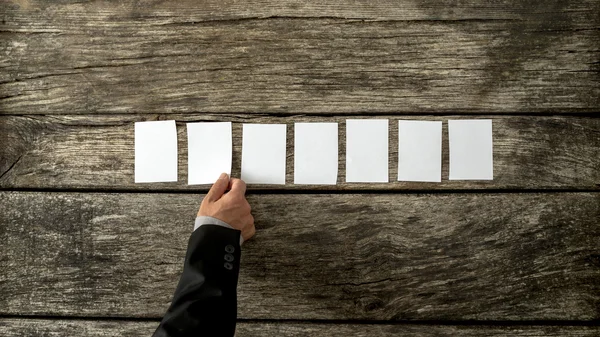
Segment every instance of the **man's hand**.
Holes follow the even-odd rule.
[[[210,216],[225,222],[234,228],[240,230],[244,241],[250,239],[255,233],[254,219],[251,213],[251,208],[245,197],[246,185],[241,179],[230,179],[226,173],[222,173],[218,180],[213,185],[202,202],[197,216]],[[228,189],[230,191],[225,193]]]

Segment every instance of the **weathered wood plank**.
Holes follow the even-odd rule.
[[[561,19],[576,24],[583,24],[584,19],[598,22],[594,10],[599,4],[594,0],[572,0],[567,4],[557,0],[543,0],[532,3],[524,0],[510,0],[498,2],[488,0],[478,1],[441,1],[375,0],[367,2],[359,2],[348,0],[325,0],[317,2],[303,2],[296,0],[249,0],[242,3],[215,0],[181,1],[176,2],[160,1],[139,3],[133,0],[122,0],[117,7],[113,3],[100,1],[80,3],[75,0],[65,0],[58,3],[47,0],[14,0],[3,3],[2,10],[14,20],[5,22],[8,27],[17,29],[30,26],[35,28],[78,25],[85,22],[95,26],[107,18],[114,22],[129,21],[167,23],[196,23],[232,20],[282,18],[331,18],[365,20],[395,20],[399,21],[416,20],[420,21],[501,20],[522,20],[526,19],[542,20]],[[548,24],[564,24],[559,21]]]
[[[600,47],[600,2],[594,0],[492,1],[381,1],[365,2],[334,0],[313,5],[296,1],[251,1],[247,3],[211,1],[143,2],[128,0],[117,6],[110,2],[50,1],[5,1],[0,6],[3,59],[0,77],[0,114],[176,113],[181,112],[369,113],[386,112],[414,113],[525,112],[597,112],[600,101],[599,71]]]
[[[153,115],[85,116],[9,116],[0,117],[0,188],[36,188],[170,190],[206,190],[207,186],[187,186],[187,141],[185,121],[234,121],[234,149],[233,176],[239,176],[241,164],[241,123],[287,123],[288,127],[287,185],[255,185],[250,188],[269,189],[324,189],[349,190],[375,189],[398,190],[445,189],[600,189],[600,119],[569,117],[506,117],[494,116],[477,118],[493,118],[494,140],[494,181],[448,181],[448,150],[446,124],[444,122],[443,176],[443,183],[417,183],[397,182],[397,118],[390,118],[390,184],[367,184],[345,183],[345,117],[326,118],[299,116],[284,118],[250,115],[218,115],[197,114],[158,116]],[[339,167],[338,186],[315,186],[293,185],[293,123],[302,121],[321,122],[340,122],[339,145]],[[179,183],[134,184],[134,121],[172,117],[179,121]],[[411,119],[442,120],[465,117],[448,116],[428,117],[410,116]]]
[[[600,327],[572,326],[519,326],[515,327],[475,326],[410,325],[354,324],[321,324],[300,322],[296,323],[285,322],[279,323],[255,323],[239,322],[236,329],[236,336],[240,337],[249,336],[329,336],[333,337],[364,336],[406,336],[411,337],[434,336],[464,336],[468,337],[481,336],[491,337],[510,336],[544,337],[561,336],[594,337],[600,334]],[[62,320],[32,319],[0,319],[0,334],[5,337],[69,336],[110,337],[149,337],[159,323],[150,322],[71,320],[66,319]]]
[[[327,194],[249,195],[257,226],[257,237],[244,245],[239,288],[239,317],[249,319],[486,320],[599,320],[600,314],[600,193],[448,194],[418,195],[376,194],[331,195]],[[24,314],[124,317],[161,317],[170,300],[178,278],[187,240],[200,197],[192,194],[138,194],[2,192],[0,196],[0,240],[3,244],[0,256],[0,314]]]

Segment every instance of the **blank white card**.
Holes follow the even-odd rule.
[[[388,119],[383,120],[346,120],[346,182],[388,182]]]
[[[135,150],[135,183],[162,182],[172,182],[177,181],[177,133],[175,121],[162,121],[136,122],[134,126],[135,140],[134,148]]]
[[[449,162],[449,180],[493,180],[493,154],[492,131],[492,120],[448,120],[450,161]]]
[[[399,120],[398,138],[399,142],[398,153],[398,181],[404,181],[433,182],[441,182],[442,133],[442,121],[415,121]]]
[[[328,184],[335,185],[337,181],[338,163],[338,123],[295,123],[294,136],[295,140],[294,145],[294,184]]]
[[[232,163],[232,126],[231,122],[215,122],[203,123],[187,123],[188,151],[188,184],[212,184],[219,178],[220,174],[224,172],[230,175]]]
[[[242,158],[241,177],[246,183],[277,184],[285,184],[286,164],[286,124],[243,124]]]

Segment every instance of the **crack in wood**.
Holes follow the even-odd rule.
[[[18,156],[18,157],[12,164],[8,169],[1,174],[0,175],[0,182],[8,173],[8,172],[12,170],[17,164],[25,154],[23,152],[22,154]]]
[[[189,21],[169,22],[168,23],[156,24],[156,26],[187,25],[197,25],[209,23],[234,23],[250,21],[281,20],[304,20],[309,21],[322,20],[341,21],[345,24],[362,23],[423,23],[464,23],[511,22],[518,22],[524,20],[519,18],[475,18],[453,19],[447,19],[443,18],[437,19],[392,19],[388,18],[382,19],[366,17],[321,16],[297,16],[275,15],[269,16],[257,16],[233,18],[222,18]]]

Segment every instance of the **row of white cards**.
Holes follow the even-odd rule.
[[[295,123],[294,142],[294,184],[336,184],[338,173],[338,123]],[[400,120],[398,132],[398,181],[441,182],[442,150],[442,122]],[[346,120],[346,182],[388,182],[388,119],[360,120]],[[286,124],[243,124],[242,159],[241,178],[249,184],[285,184],[286,172]],[[493,180],[492,120],[448,120],[450,158],[449,180]],[[188,184],[209,184],[214,182],[222,172],[231,173],[232,159],[232,126],[230,122],[187,123],[188,149]],[[135,122],[135,183],[177,181],[177,134],[175,121]]]

